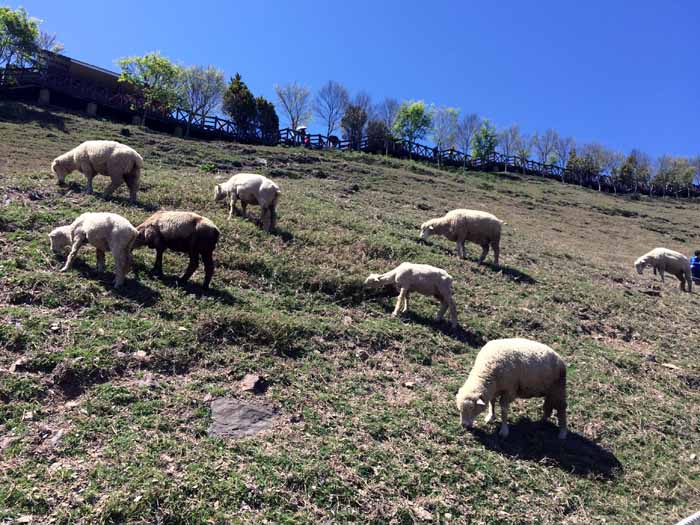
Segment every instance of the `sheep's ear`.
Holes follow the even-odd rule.
[[[478,405],[485,406],[486,404],[482,398],[481,397],[476,400],[476,405]]]

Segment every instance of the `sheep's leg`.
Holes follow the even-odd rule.
[[[501,419],[501,424],[499,434],[502,438],[506,438],[509,434],[509,430],[507,422],[509,403],[509,398],[505,394],[500,397]]]
[[[156,257],[154,265],[152,270],[156,275],[161,276],[163,275],[163,269],[162,269],[164,248],[160,248],[156,247]]]
[[[402,313],[408,312],[407,311],[409,306],[409,302],[410,292],[407,292],[404,298],[403,308],[402,309]]]
[[[456,254],[458,258],[463,258],[464,256],[464,246],[463,242],[457,241],[456,242]]]
[[[494,417],[495,413],[495,399],[492,399],[488,404],[488,412],[485,419],[485,423],[488,423],[492,421]]]
[[[551,417],[554,406],[553,399],[552,401],[551,397],[547,396],[544,401],[542,421],[545,422]]]
[[[124,181],[123,177],[119,176],[113,176],[111,180],[110,184],[106,187],[103,193],[103,197],[107,198],[111,197],[114,192]]]
[[[247,211],[247,204],[245,201],[241,200],[242,217],[244,218],[248,218]]]
[[[265,231],[270,232],[271,228],[271,217],[269,208],[263,207],[261,213],[261,215],[263,227]]]
[[[136,202],[138,189],[139,189],[139,184],[140,180],[138,176],[137,176],[132,173],[126,177],[125,176],[125,181],[129,190],[130,196],[130,202]]]
[[[683,292],[685,292],[685,278],[682,272],[681,274],[676,275],[677,278],[680,282],[680,290]]]
[[[494,263],[497,267],[499,264],[499,260],[500,248],[498,240],[491,243],[491,244],[494,254]]]
[[[204,264],[205,270],[205,277],[203,283],[203,288],[208,288],[212,278],[214,271],[214,263],[213,258],[211,252],[201,253],[202,260]]]
[[[83,172],[86,177],[86,183],[85,194],[93,194],[93,180],[95,173],[92,168],[93,167],[89,166],[80,166],[80,171]]]
[[[189,264],[184,273],[179,280],[181,285],[183,285],[188,281],[199,265],[199,253],[196,251],[190,251],[190,259]]]
[[[231,219],[235,209],[236,199],[237,201],[237,195],[235,191],[232,191],[230,195],[229,209],[228,220],[230,220]]]
[[[72,246],[71,250],[63,267],[58,271],[64,272],[71,268],[80,248],[86,242],[86,238],[80,235],[76,235],[75,239]]]
[[[97,268],[98,272],[103,273],[105,270],[105,251],[98,249],[96,250]]]
[[[661,268],[658,269],[658,270],[662,283],[666,282],[665,281],[664,274],[665,276],[664,270]]]
[[[478,264],[481,265],[485,259],[489,251],[489,245],[490,244],[486,243],[482,245],[482,253],[479,259]]]
[[[115,288],[118,288],[124,284],[125,280],[125,276],[128,270],[129,263],[128,256],[123,249],[114,249],[112,253],[115,263],[115,279],[114,284]]]
[[[404,300],[406,295],[408,291],[406,288],[401,288],[399,296],[394,310],[392,314],[393,317],[396,317],[399,313]]]
[[[557,416],[559,428],[558,439],[565,439],[567,436],[567,425],[566,402],[562,402],[557,408]]]
[[[457,310],[455,302],[452,298],[450,298],[449,305],[450,316],[452,328],[456,328],[458,324],[457,315]]]
[[[444,315],[448,308],[448,304],[447,302],[443,300],[442,302],[436,318],[437,321],[441,321],[444,319]]]

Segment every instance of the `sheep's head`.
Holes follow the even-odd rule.
[[[380,274],[373,273],[368,276],[364,282],[365,287],[366,286],[373,287],[379,286],[381,285],[380,278]]]
[[[640,257],[635,261],[634,265],[636,270],[638,274],[642,275],[643,273],[644,268],[645,268],[650,265],[649,264],[648,260],[644,257]]]
[[[64,226],[56,228],[49,233],[49,236],[51,248],[55,253],[60,253],[64,251],[70,244],[70,235],[68,230],[69,226]]]
[[[471,395],[463,396],[458,393],[456,397],[457,408],[460,412],[461,419],[461,423],[464,428],[471,428],[477,416],[486,409],[487,404],[479,395]]]
[[[222,190],[221,185],[216,185],[215,188],[215,201],[219,201],[223,199],[226,193]]]
[[[60,157],[57,157],[52,163],[51,169],[53,174],[57,177],[57,181],[59,185],[63,185],[65,182],[65,177],[70,171]]]
[[[146,231],[147,227],[143,225],[139,225],[137,228],[137,234],[131,242],[131,250],[137,249],[142,247],[146,245],[147,243],[146,235]]]
[[[427,223],[423,223],[421,226],[420,237],[421,240],[425,240],[431,235],[434,233],[434,228],[431,224]]]

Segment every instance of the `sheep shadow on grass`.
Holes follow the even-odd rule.
[[[126,299],[132,300],[145,307],[154,306],[160,299],[160,293],[152,288],[139,281],[139,279],[132,274],[128,275],[123,285],[119,288],[114,288],[114,281],[115,277],[114,273],[108,271],[101,273],[95,268],[80,260],[76,260],[68,273],[77,271],[84,277],[92,281],[97,282],[106,290],[116,295]],[[65,262],[65,259],[57,256],[56,259]]]
[[[154,212],[161,208],[159,205],[143,202],[137,199],[137,202],[131,202],[128,197],[113,194],[111,197],[105,197],[101,191],[96,189],[91,195],[106,202],[112,202],[121,206],[134,207],[139,208],[146,212]],[[58,186],[62,197],[72,194],[89,195],[85,193],[85,186],[80,184],[77,180],[71,180]],[[120,191],[127,186],[123,185],[114,191]]]
[[[182,285],[177,275],[156,275],[150,268],[143,273],[147,273],[152,278],[157,279],[168,287],[172,288],[176,287],[182,289],[184,293],[193,295],[200,299],[203,296],[215,298],[218,301],[230,306],[239,306],[242,301],[233,296],[231,293],[224,289],[215,288],[211,286],[205,289],[198,281],[193,280],[195,276]],[[140,271],[144,271],[142,268]]]
[[[614,454],[582,435],[569,431],[567,438],[563,440],[557,439],[558,429],[552,422],[533,421],[528,418],[522,418],[515,423],[509,425],[510,432],[508,438],[499,438],[498,433],[498,424],[492,434],[476,427],[469,432],[488,449],[512,458],[549,464],[581,477],[591,476],[606,480],[617,478],[623,473],[623,466]]]
[[[527,284],[529,285],[537,283],[536,279],[525,273],[515,268],[504,265],[496,265],[492,263],[490,264],[484,264],[483,266],[494,273],[500,274],[506,279],[519,284]]]

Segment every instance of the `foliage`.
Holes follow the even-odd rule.
[[[488,120],[484,119],[474,136],[472,141],[473,147],[472,154],[474,157],[481,158],[487,157],[495,152],[498,141],[498,137],[495,126]]]
[[[9,65],[17,65],[22,66],[33,59],[38,49],[37,44],[40,35],[38,26],[39,20],[30,17],[25,9],[20,7],[16,10],[0,6],[0,67],[5,67]]]
[[[349,101],[349,95],[347,89],[340,83],[330,80],[318,92],[314,100],[314,110],[321,121],[326,124],[326,136],[332,135],[339,124],[344,114]]]
[[[424,137],[432,125],[432,114],[423,101],[410,101],[403,103],[399,106],[393,126],[393,131],[395,135],[410,142],[415,142]]]
[[[243,136],[252,134],[255,123],[257,108],[255,99],[252,93],[249,89],[239,73],[237,73],[231,80],[229,85],[224,94],[223,101],[223,109],[225,113],[229,115],[236,127],[237,132]]]
[[[260,95],[256,100],[256,126],[260,133],[261,138],[264,144],[270,144],[276,142],[279,132],[279,119],[274,104],[269,101]]]
[[[389,146],[388,143],[392,138],[390,130],[382,120],[370,120],[367,125],[366,129],[367,143],[368,151],[375,153],[380,152],[385,152]]]
[[[361,142],[364,134],[364,129],[368,118],[367,113],[364,108],[359,105],[353,104],[349,104],[346,108],[345,112],[341,120],[341,126],[343,130],[343,135],[345,139],[350,141],[352,148],[359,148]]]
[[[205,67],[201,66],[192,66],[182,69],[180,84],[180,99],[184,108],[190,112],[187,128],[187,134],[189,134],[190,127],[195,115],[205,117],[219,107],[225,87],[223,72],[212,66]]]
[[[290,127],[295,130],[300,126],[308,124],[312,117],[310,93],[309,89],[294,82],[286,85],[275,85],[274,89],[279,102],[286,115]]]
[[[152,52],[142,56],[125,57],[116,61],[122,70],[118,81],[128,83],[137,88],[143,97],[143,108],[145,118],[147,111],[167,111],[171,109],[181,101],[181,94],[179,85],[182,68],[157,52]]]

